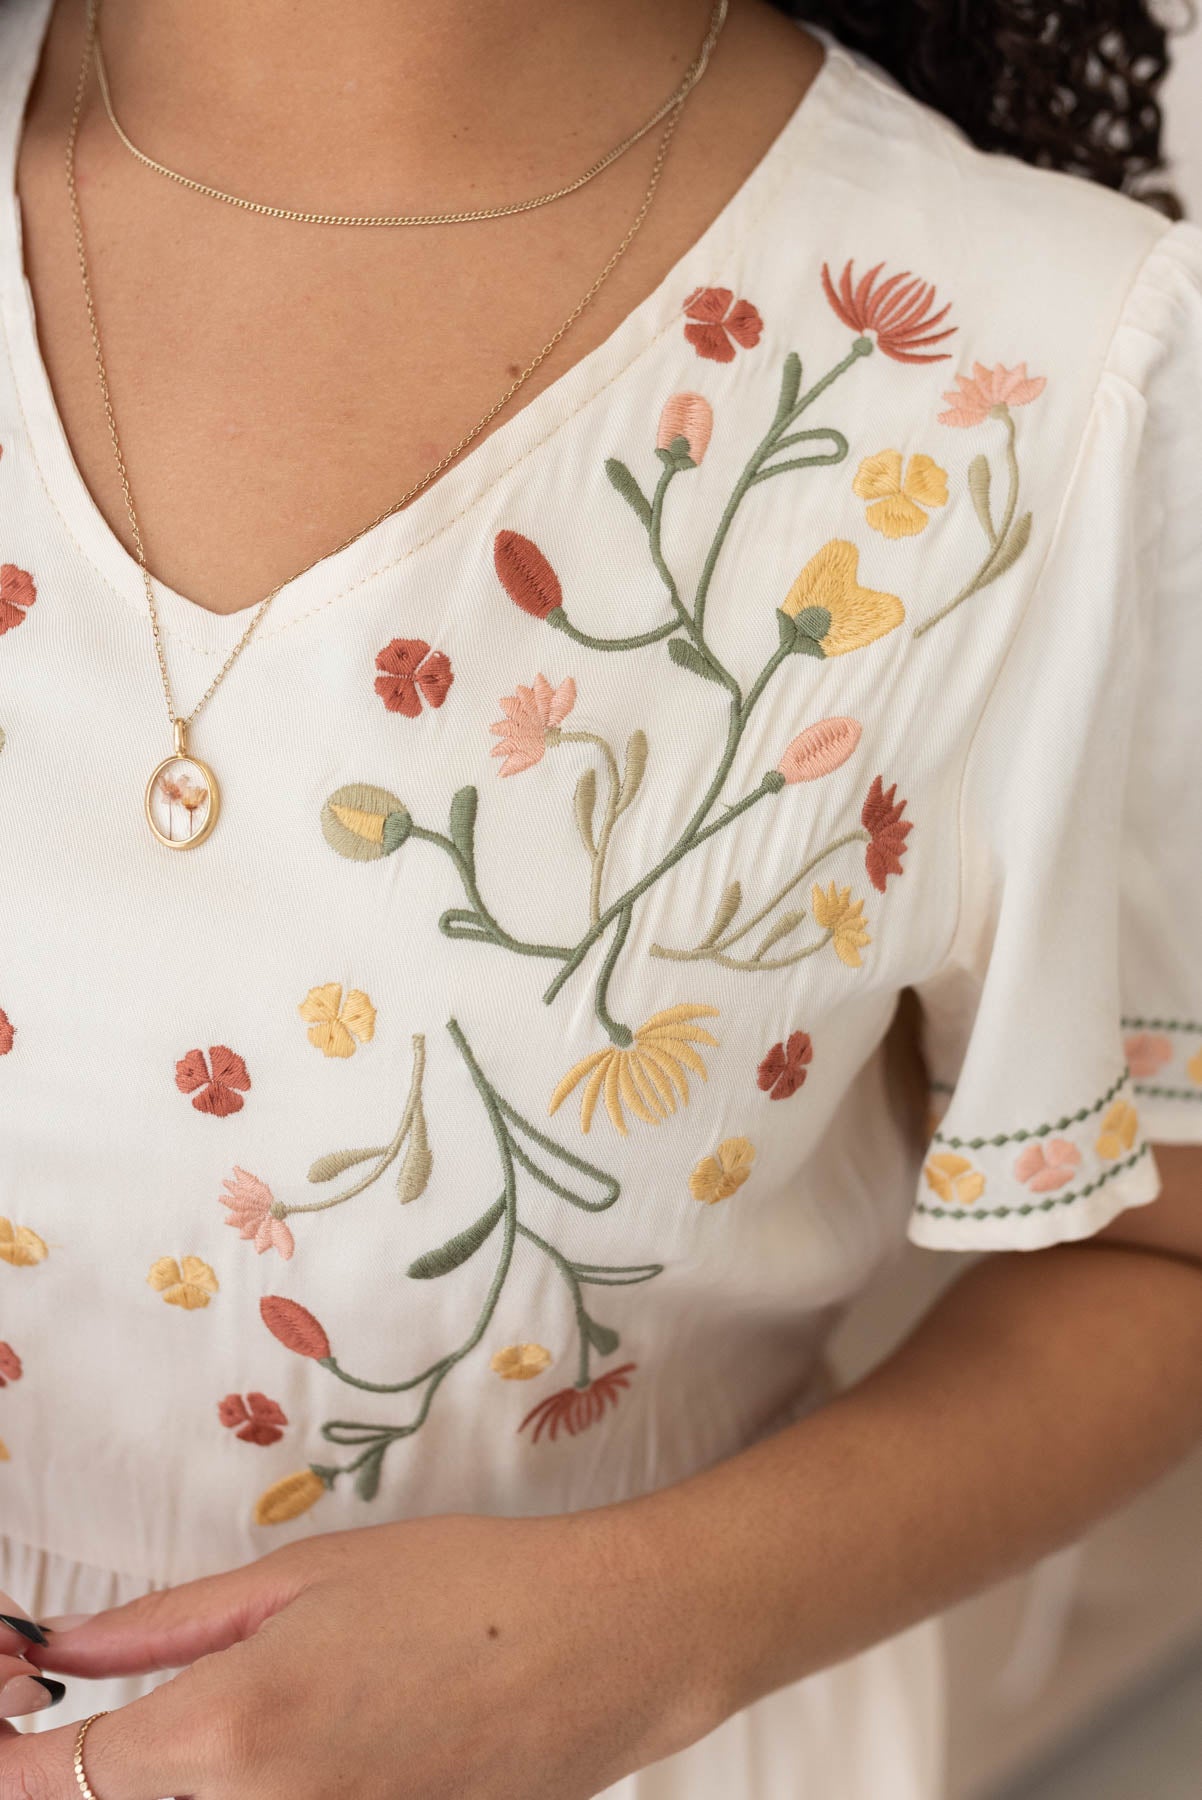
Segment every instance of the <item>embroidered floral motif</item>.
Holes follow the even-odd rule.
[[[719,1145],[715,1154],[700,1159],[690,1175],[689,1188],[693,1198],[705,1204],[713,1204],[732,1196],[749,1179],[756,1152],[749,1139],[740,1136],[724,1140]]]
[[[0,1055],[5,1055],[12,1051],[15,1039],[15,1028],[4,1010],[0,1008]]]
[[[838,889],[833,881],[827,891],[815,884],[812,894],[812,906],[816,923],[827,932],[839,959],[848,967],[857,968],[861,966],[860,949],[872,941],[864,927],[862,899],[853,901],[850,888]]]
[[[635,1033],[631,1048],[608,1047],[594,1052],[573,1066],[554,1089],[547,1111],[553,1115],[566,1097],[583,1082],[579,1119],[582,1132],[589,1132],[598,1099],[604,1096],[605,1108],[615,1129],[624,1137],[627,1131],[624,1107],[645,1123],[657,1125],[677,1108],[677,1090],[681,1105],[688,1105],[689,1095],[686,1067],[706,1080],[706,1067],[694,1044],[717,1047],[717,1038],[695,1022],[702,1017],[718,1015],[714,1007],[680,1004],[654,1014]]]
[[[0,1388],[21,1378],[23,1371],[22,1360],[8,1342],[0,1342]]]
[[[260,1302],[260,1313],[264,1323],[281,1344],[294,1353],[326,1364],[331,1360],[331,1351],[328,1335],[313,1314],[299,1303],[280,1296],[264,1296]]]
[[[1097,1155],[1105,1160],[1114,1161],[1133,1147],[1138,1131],[1138,1115],[1136,1109],[1127,1101],[1121,1099],[1115,1101],[1108,1110],[1101,1122],[1099,1134],[1095,1147]]]
[[[9,1219],[0,1217],[0,1259],[13,1267],[31,1267],[43,1261],[49,1256],[48,1247],[39,1235],[27,1226],[13,1224]]]
[[[862,729],[858,721],[848,718],[835,717],[822,720],[803,731],[790,742],[777,765],[778,770],[788,784],[810,781],[831,773],[845,762],[858,746]]]
[[[942,1152],[929,1157],[924,1170],[928,1186],[946,1203],[961,1206],[969,1206],[975,1203],[985,1191],[986,1178],[968,1159],[954,1153]]]
[[[835,539],[827,543],[803,568],[778,611],[789,624],[792,636],[788,647],[796,652],[824,658],[848,653],[863,647],[898,627],[906,616],[898,596],[864,587],[857,580],[859,552],[851,542]]]
[[[503,777],[526,771],[541,762],[549,740],[555,742],[551,736],[571,711],[576,699],[576,686],[573,678],[567,677],[555,687],[539,672],[532,687],[518,686],[514,695],[502,697],[499,703],[506,718],[491,725],[490,732],[503,740],[490,751],[492,756],[505,758],[497,774]]]
[[[1127,1035],[1124,1040],[1124,1051],[1132,1076],[1138,1080],[1154,1080],[1165,1065],[1173,1060],[1173,1047],[1168,1037],[1148,1032]]]
[[[7,1462],[11,1460],[11,1454],[3,1440],[0,1440],[0,1462]]]
[[[30,574],[10,563],[0,564],[0,636],[24,622],[37,597],[37,590]]]
[[[166,1303],[189,1310],[206,1307],[218,1290],[218,1280],[211,1266],[197,1256],[185,1256],[180,1262],[170,1257],[160,1258],[152,1265],[147,1277],[148,1282]]]
[[[376,657],[376,667],[383,672],[375,678],[374,688],[388,709],[414,719],[421,714],[423,699],[432,709],[442,707],[454,679],[450,659],[442,651],[433,651],[423,639],[398,639],[392,640]]]
[[[176,1065],[176,1085],[183,1094],[192,1094],[192,1105],[197,1111],[216,1117],[225,1117],[240,1111],[244,1105],[243,1094],[251,1088],[250,1077],[242,1057],[224,1045],[210,1046],[207,1062],[204,1052],[198,1049],[190,1050]]]
[[[1202,1087],[1202,1046],[1194,1055],[1188,1059],[1185,1066],[1188,1077],[1197,1086]]]
[[[685,337],[700,357],[724,363],[734,361],[737,346],[749,350],[758,344],[763,330],[763,321],[757,309],[745,299],[735,300],[732,290],[720,287],[702,287],[694,290],[685,301]]]
[[[859,333],[874,333],[877,349],[893,360],[905,363],[929,363],[949,359],[950,353],[931,353],[927,347],[952,335],[957,328],[952,325],[937,333],[930,328],[941,323],[950,310],[950,302],[937,312],[931,312],[937,290],[904,270],[877,284],[884,262],[872,266],[853,288],[854,264],[851,259],[843,266],[837,290],[827,264],[822,265],[822,284],[829,303],[842,322]]]
[[[903,456],[897,450],[885,450],[863,458],[853,482],[853,490],[857,496],[869,502],[865,519],[872,528],[893,539],[916,535],[925,529],[929,522],[929,510],[947,504],[947,473],[925,454],[911,455],[903,473]]]
[[[943,395],[951,404],[948,410],[939,415],[939,423],[962,428],[974,427],[984,422],[997,408],[1029,404],[1043,392],[1046,386],[1046,377],[1028,378],[1025,362],[1009,370],[999,363],[990,370],[977,361],[971,377],[960,375],[955,376],[956,388]]]
[[[494,565],[498,576],[509,597],[523,610],[537,619],[548,620],[563,607],[562,587],[554,570],[540,549],[528,538],[513,530],[503,530],[496,535],[494,546]]]
[[[786,1041],[775,1044],[760,1062],[757,1071],[757,1085],[773,1100],[787,1099],[796,1093],[805,1082],[814,1053],[812,1040],[807,1032],[798,1030],[791,1033]]]
[[[1014,1167],[1015,1178],[1037,1193],[1057,1191],[1073,1180],[1081,1164],[1081,1152],[1071,1140],[1053,1137],[1044,1145],[1033,1143],[1028,1145],[1017,1158]]]
[[[236,1228],[243,1239],[253,1242],[259,1255],[274,1248],[284,1261],[292,1257],[295,1246],[292,1231],[275,1211],[276,1203],[270,1188],[257,1177],[235,1165],[233,1175],[222,1179],[225,1193],[217,1197],[228,1210],[227,1224]]]
[[[549,1367],[553,1359],[550,1351],[536,1343],[510,1345],[495,1352],[490,1359],[490,1368],[503,1379],[523,1381],[535,1378]]]
[[[237,1439],[262,1447],[267,1447],[281,1440],[283,1436],[283,1429],[289,1422],[281,1406],[261,1393],[252,1391],[243,1396],[236,1393],[227,1394],[218,1404],[218,1415],[222,1425],[234,1430]]]
[[[904,799],[895,804],[896,782],[885,793],[882,776],[876,775],[862,809],[861,820],[870,840],[865,856],[866,869],[873,886],[882,893],[886,891],[887,877],[892,874],[900,875],[903,871],[902,858],[913,822],[901,818],[907,803]]]
[[[568,1436],[575,1436],[599,1422],[609,1408],[616,1406],[622,1392],[628,1390],[637,1365],[629,1363],[603,1373],[587,1386],[563,1389],[545,1399],[529,1412],[518,1427],[519,1433],[533,1423],[532,1442],[538,1442],[545,1429],[550,1442],[555,1440],[561,1427]]]
[[[400,800],[388,790],[366,783],[352,783],[337,790],[325,803],[321,816],[323,836],[337,853],[351,860],[374,861],[393,853],[406,839],[413,827],[411,816]]]
[[[258,1498],[253,1513],[254,1523],[262,1525],[272,1525],[287,1522],[299,1516],[313,1506],[327,1490],[327,1484],[309,1468],[286,1476],[273,1484]]]
[[[367,994],[357,989],[349,990],[344,999],[341,984],[328,983],[311,989],[298,1007],[299,1016],[309,1022],[308,1041],[328,1057],[345,1059],[354,1055],[357,1043],[369,1043],[374,1035],[376,1010]]]
[[[687,457],[692,466],[700,466],[710,441],[714,420],[712,406],[701,394],[683,391],[671,397],[664,405],[659,420],[656,443],[657,450],[678,457]]]

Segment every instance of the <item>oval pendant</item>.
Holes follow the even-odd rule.
[[[219,789],[212,771],[204,762],[187,752],[182,731],[177,729],[177,751],[158,764],[150,775],[145,792],[145,813],[151,832],[160,843],[173,850],[185,850],[198,846],[209,836],[217,820],[220,801]]]

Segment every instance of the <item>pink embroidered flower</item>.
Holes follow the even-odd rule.
[[[1040,1193],[1052,1192],[1068,1184],[1074,1177],[1081,1163],[1081,1152],[1069,1139],[1053,1138],[1045,1144],[1030,1143],[1018,1157],[1014,1166],[1015,1177],[1033,1192]]]
[[[761,1090],[766,1091],[771,1100],[782,1100],[791,1096],[804,1084],[813,1055],[813,1044],[809,1034],[801,1030],[792,1032],[786,1042],[776,1043],[758,1065],[757,1083]]]
[[[8,1054],[12,1050],[15,1039],[15,1029],[4,1010],[0,1008],[0,1055]]]
[[[936,333],[930,329],[944,319],[950,309],[950,302],[934,313],[935,287],[903,271],[876,285],[884,263],[874,264],[853,289],[853,260],[844,265],[836,290],[827,263],[822,266],[822,284],[829,303],[842,322],[860,334],[875,333],[877,347],[890,358],[904,363],[926,363],[950,359],[950,353],[928,353],[926,347],[955,333],[955,325]]]
[[[865,855],[866,870],[874,887],[884,893],[888,875],[903,873],[902,857],[906,847],[906,839],[913,826],[913,821],[901,819],[907,802],[903,800],[894,804],[896,782],[885,792],[882,778],[879,774],[874,779],[862,809],[861,823],[871,836]]]
[[[710,442],[713,426],[713,411],[708,401],[698,393],[684,392],[672,396],[666,403],[661,413],[657,433],[657,449],[669,451],[677,439],[684,439],[688,448],[688,455],[694,465],[700,465]]]
[[[803,731],[789,743],[776,768],[788,784],[810,781],[832,772],[850,757],[861,739],[860,723],[852,718],[832,717],[820,721]]]
[[[423,700],[434,709],[442,706],[454,678],[449,658],[442,651],[433,651],[424,640],[397,639],[391,641],[376,657],[376,667],[384,672],[375,678],[374,687],[388,709],[410,718],[419,717]]]
[[[1174,1058],[1172,1044],[1164,1035],[1141,1032],[1124,1038],[1124,1050],[1132,1076],[1137,1080],[1146,1080],[1155,1078],[1163,1067]]]
[[[228,1394],[218,1404],[218,1412],[221,1424],[234,1431],[239,1440],[266,1447],[279,1441],[289,1421],[280,1405],[261,1393],[251,1391],[244,1396],[234,1393]]]
[[[22,1375],[23,1367],[20,1357],[7,1342],[0,1342],[0,1389],[9,1382],[18,1380]]]
[[[506,758],[498,772],[503,777],[525,771],[542,760],[549,731],[557,729],[575,704],[576,690],[574,680],[568,676],[556,688],[539,672],[532,687],[518,686],[514,695],[502,697],[499,703],[506,717],[490,726],[490,732],[503,740],[490,751],[492,756]]]
[[[315,1316],[300,1304],[284,1297],[268,1295],[260,1299],[260,1312],[262,1320],[275,1337],[287,1348],[297,1354],[319,1361],[330,1360],[331,1350],[327,1334]]]
[[[217,1196],[230,1213],[225,1223],[236,1228],[242,1238],[253,1242],[259,1255],[274,1248],[285,1261],[291,1258],[295,1247],[293,1235],[285,1220],[273,1214],[276,1204],[272,1192],[262,1180],[235,1165],[233,1176],[223,1178],[224,1194]]]
[[[499,578],[509,596],[517,606],[535,618],[546,619],[563,606],[562,588],[554,570],[545,556],[533,541],[512,530],[501,530],[494,539],[494,565]]]
[[[952,403],[950,409],[938,415],[938,422],[955,427],[970,427],[981,424],[994,409],[1029,404],[1042,393],[1046,385],[1046,377],[1028,377],[1025,362],[1010,369],[999,363],[991,369],[976,361],[971,378],[960,374],[955,377],[957,388],[945,392],[943,397]]]
[[[523,1419],[518,1428],[519,1433],[533,1422],[532,1442],[537,1442],[546,1429],[550,1441],[555,1440],[561,1427],[569,1436],[574,1436],[600,1421],[608,1408],[617,1405],[621,1392],[630,1388],[629,1378],[638,1365],[628,1363],[603,1373],[584,1388],[572,1387],[558,1391],[535,1406]]]
[[[225,1046],[210,1046],[208,1062],[201,1049],[194,1049],[176,1063],[176,1085],[182,1093],[192,1094],[192,1105],[198,1111],[217,1117],[224,1117],[240,1111],[244,1104],[242,1094],[250,1089],[251,1081],[244,1061],[240,1055]]]
[[[0,636],[20,625],[27,616],[28,609],[35,603],[36,589],[31,575],[12,564],[6,563],[0,566]]]
[[[735,300],[733,290],[717,287],[702,287],[693,291],[684,302],[686,339],[701,357],[725,363],[735,360],[735,344],[747,350],[758,344],[763,330],[763,322],[757,308],[745,299]]]

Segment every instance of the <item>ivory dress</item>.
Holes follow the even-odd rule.
[[[839,1314],[905,1239],[945,1251],[1028,1250],[1087,1235],[1159,1191],[1150,1143],[1202,1136],[1202,730],[1202,234],[1083,182],[977,153],[946,123],[835,46],[791,122],[705,234],[615,332],[408,508],[288,585],[194,734],[194,750],[226,778],[220,819],[204,845],[176,855],[147,831],[142,791],[165,731],[140,574],[92,504],[71,458],[40,357],[11,199],[0,223],[0,1209],[0,1585],[37,1615],[88,1610],[249,1560],[292,1537],[442,1510],[540,1514],[623,1500],[702,1468],[822,1400],[822,1348]],[[617,1785],[608,1800],[933,1800],[941,1790],[941,1689],[935,1627],[925,1627],[761,1702],[691,1750]],[[884,1079],[880,1045],[904,986],[921,994],[942,1115],[916,1168]],[[245,627],[165,591],[159,596],[176,694],[189,707]],[[0,7],[0,127],[9,182],[48,0]],[[203,770],[155,790],[159,828],[178,839],[206,824]],[[133,1683],[74,1686],[62,1715],[118,1704]]]

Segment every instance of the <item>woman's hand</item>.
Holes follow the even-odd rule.
[[[451,1516],[330,1533],[284,1547],[241,1569],[151,1595],[50,1635],[49,1647],[30,1651],[40,1665],[70,1676],[107,1677],[191,1665],[148,1696],[97,1721],[85,1744],[87,1775],[100,1800],[157,1800],[167,1795],[213,1800],[466,1800],[586,1800],[629,1772],[682,1746],[718,1720],[694,1696],[688,1628],[652,1599],[660,1582],[630,1507],[561,1518],[506,1520]],[[0,1739],[0,1797],[37,1794],[39,1800],[79,1800],[71,1766],[75,1724],[61,1730]],[[75,1714],[88,1712],[86,1685],[71,1686]]]

